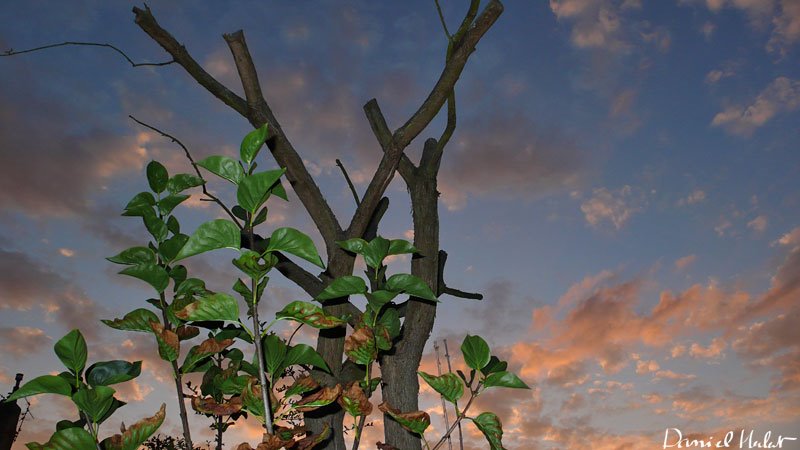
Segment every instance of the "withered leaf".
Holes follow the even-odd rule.
[[[344,347],[344,351],[348,358],[355,363],[365,365],[370,363],[377,358],[377,351],[373,333],[371,329],[365,326],[360,326],[350,335],[345,340]]]
[[[318,383],[309,375],[307,375],[297,379],[294,384],[285,391],[285,396],[289,397],[293,395],[301,395],[314,390],[320,387]]]
[[[183,341],[191,339],[199,335],[200,331],[197,327],[187,325],[183,325],[178,327],[175,331],[178,336],[180,341]]]
[[[355,417],[368,415],[373,411],[373,406],[369,401],[365,393],[356,381],[349,383],[343,391],[337,401],[348,414]]]
[[[379,410],[393,418],[396,421],[404,428],[415,433],[422,435],[424,431],[430,424],[430,416],[425,411],[415,411],[404,413],[390,406],[387,402],[383,402],[378,406]]]
[[[156,322],[151,322],[150,326],[156,337],[160,357],[167,361],[174,361],[178,359],[180,349],[179,338],[177,334],[171,330],[165,329],[163,324]]]
[[[329,404],[335,401],[342,394],[342,386],[339,384],[333,387],[324,387],[319,391],[304,398],[293,405],[295,409],[301,412],[307,412]]]
[[[193,409],[198,412],[209,415],[220,416],[227,415],[231,415],[241,411],[243,405],[241,397],[237,396],[232,397],[229,401],[225,401],[221,403],[217,403],[212,397],[201,398],[198,396],[194,396],[191,403]]]
[[[331,434],[331,430],[328,424],[324,424],[324,428],[320,433],[316,435],[312,435],[297,441],[295,450],[311,450],[316,446],[329,438]]]

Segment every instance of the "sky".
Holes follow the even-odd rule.
[[[434,341],[448,343],[455,367],[464,367],[457,349],[465,334],[480,334],[533,389],[487,392],[475,408],[497,412],[503,422],[508,449],[661,449],[667,428],[720,440],[730,430],[800,437],[800,153],[800,2],[791,0],[505,0],[506,11],[478,45],[457,85],[459,126],[445,152],[439,179],[442,248],[448,252],[447,285],[484,294],[484,301],[444,298],[421,366],[435,373]],[[105,435],[152,413],[166,400],[169,416],[161,432],[180,434],[168,366],[158,359],[151,337],[107,329],[99,321],[145,305],[149,290],[103,259],[147,239],[139,221],[119,216],[128,199],[145,188],[144,166],[156,158],[173,173],[191,171],[178,146],[127,119],[130,114],[181,139],[198,158],[213,154],[236,155],[240,138],[249,131],[247,122],[207,93],[177,66],[131,68],[120,56],[105,48],[67,47],[0,59],[0,364],[0,392],[8,392],[18,371],[32,377],[59,370],[52,343],[72,328],[81,328],[90,345],[90,361],[121,358],[144,361],[142,377],[119,388],[128,402],[100,432]],[[341,159],[362,194],[381,153],[360,108],[377,97],[391,129],[400,126],[424,99],[443,66],[446,42],[433,2],[320,1],[148,2],[156,17],[210,73],[237,93],[242,91],[223,33],[244,29],[268,101],[341,221],[350,217],[355,205],[334,160]],[[133,23],[132,2],[88,0],[61,2],[9,0],[0,11],[0,50],[29,48],[67,40],[113,43],[137,61],[161,62],[169,57]],[[36,397],[16,449],[31,440],[46,441],[58,419],[76,414],[68,400]],[[410,206],[402,179],[388,187],[391,206],[379,232],[389,238],[411,237]],[[193,261],[190,272],[205,277],[210,288],[227,292],[235,279],[226,254]],[[292,192],[288,203],[274,203],[268,226],[294,226],[320,238]],[[185,230],[220,216],[220,211],[196,196],[178,211]],[[276,276],[261,315],[269,315],[290,300],[308,300],[302,291]],[[430,440],[443,431],[440,401],[426,389],[420,405],[434,416]],[[260,433],[255,422],[232,427],[227,443],[255,442]],[[441,0],[450,29],[457,27],[469,2]],[[444,122],[440,116],[407,150],[416,161],[425,138],[439,136]],[[475,429],[465,426],[465,449],[487,447]],[[211,439],[205,420],[193,416],[195,441]],[[378,441],[381,430],[371,427],[364,442]],[[408,271],[408,260],[399,258],[391,270]],[[232,194],[218,183],[210,188],[222,196]],[[800,448],[800,440],[784,442],[783,448]]]

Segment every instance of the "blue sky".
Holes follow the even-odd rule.
[[[483,332],[535,389],[526,398],[499,393],[479,406],[498,410],[507,428],[507,448],[657,448],[667,427],[718,435],[742,427],[797,435],[800,413],[800,338],[797,331],[800,261],[800,3],[793,0],[507,0],[505,13],[478,46],[458,84],[459,126],[445,154],[440,176],[442,248],[448,251],[447,284],[487,295],[482,303],[446,298],[431,339],[447,339],[453,349],[467,332]],[[148,340],[101,328],[99,321],[141,305],[147,290],[119,276],[103,258],[145,239],[137,221],[117,216],[129,198],[145,187],[144,166],[151,158],[163,161],[172,172],[190,170],[178,148],[126,118],[129,113],[180,138],[199,157],[217,153],[233,154],[249,125],[201,88],[177,66],[132,68],[109,49],[73,47],[0,59],[0,349],[0,383],[8,386],[18,370],[28,377],[55,369],[51,343],[71,328],[80,325],[101,358],[122,354],[145,359],[145,373],[127,396],[140,401],[119,413],[126,423],[155,409],[170,390]],[[341,219],[352,214],[352,199],[334,161],[341,158],[362,193],[381,155],[360,107],[377,97],[392,129],[400,125],[424,98],[441,70],[446,45],[433,2],[230,2],[224,4],[150,1],[155,17],[219,80],[238,93],[239,80],[221,33],[244,29],[270,105]],[[136,61],[164,61],[165,53],[134,24],[129,2],[11,2],[0,13],[0,49],[22,49],[64,40],[107,42],[119,46]],[[404,185],[396,180],[389,189],[392,205],[380,232],[389,237],[404,237],[412,224]],[[270,226],[293,226],[312,232],[307,215],[290,193],[290,203],[275,205]],[[210,259],[194,268],[219,290],[228,289],[233,271]],[[192,201],[180,214],[188,230],[220,213],[206,204]],[[22,441],[45,438],[55,419],[41,408],[36,421],[27,424]],[[468,3],[462,0],[442,0],[444,14],[454,29]],[[274,304],[303,297],[301,290],[277,280]],[[423,139],[440,134],[441,117],[409,147],[409,156],[417,159]],[[243,440],[258,430],[243,424],[230,432]],[[435,413],[437,400],[427,396],[424,404]],[[173,413],[164,431],[178,430]],[[483,448],[471,434],[469,445]]]

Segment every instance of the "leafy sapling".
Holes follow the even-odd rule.
[[[57,375],[44,375],[31,380],[13,393],[6,401],[14,401],[20,398],[42,394],[55,394],[70,397],[78,410],[78,420],[63,420],[57,423],[57,430],[45,444],[30,442],[25,445],[32,450],[71,449],[124,450],[135,450],[159,428],[165,417],[165,405],[153,416],[141,420],[128,428],[122,427],[122,432],[100,440],[100,426],[119,408],[126,404],[115,397],[116,391],[109,386],[129,381],[138,377],[141,371],[141,361],[131,362],[117,360],[98,362],[86,367],[88,356],[87,346],[82,334],[76,329],[61,338],[54,346],[54,352],[67,369]]]

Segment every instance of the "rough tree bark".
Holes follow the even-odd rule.
[[[421,253],[412,259],[412,273],[421,278],[436,292],[471,298],[480,296],[446,288],[443,280],[439,244],[437,175],[444,145],[455,127],[454,87],[476,45],[501,14],[504,8],[499,0],[491,0],[478,15],[479,0],[472,0],[468,11],[456,33],[451,36],[444,68],[428,96],[406,122],[394,132],[390,131],[375,98],[365,105],[366,116],[383,151],[381,160],[347,228],[343,228],[275,117],[261,90],[257,74],[242,31],[224,35],[236,65],[245,95],[243,99],[208,74],[173,36],[158,24],[150,9],[133,8],[136,24],[164,49],[194,80],[256,127],[269,124],[271,136],[267,144],[277,163],[287,169],[287,178],[324,239],[327,252],[327,270],[317,277],[283,257],[277,269],[312,296],[320,292],[333,278],[353,274],[354,257],[339,248],[336,241],[357,237],[373,238],[388,202],[383,196],[396,171],[405,179],[411,197],[415,237],[414,244]],[[433,303],[411,298],[402,307],[405,316],[401,336],[392,355],[382,357],[383,399],[403,411],[417,410],[419,386],[416,374],[424,346],[432,330],[436,309]],[[315,372],[315,377],[325,385],[343,383],[363,377],[363,371],[349,362],[342,363],[345,327],[324,331],[319,334],[317,349],[332,371],[331,375]],[[305,416],[307,425],[316,433],[327,423],[334,431],[333,437],[322,449],[345,450],[342,428],[344,413],[338,406]],[[424,130],[448,102],[448,125],[441,139],[427,139],[418,168],[404,153],[409,144]],[[394,421],[385,416],[385,441],[402,450],[421,449],[420,440],[404,430]],[[345,298],[326,303],[325,310],[334,315],[351,314],[351,326],[362,312]]]

